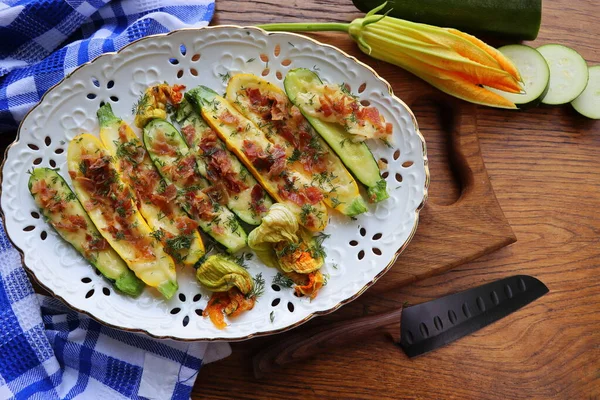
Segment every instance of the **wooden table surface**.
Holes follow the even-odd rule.
[[[600,399],[600,165],[600,124],[577,115],[570,106],[554,107],[543,106],[526,112],[512,112],[479,107],[477,111],[478,128],[483,156],[497,197],[518,239],[517,243],[439,276],[424,280],[385,295],[365,295],[332,315],[308,322],[310,326],[391,309],[406,301],[415,304],[517,273],[531,274],[541,279],[551,290],[546,296],[504,319],[448,346],[411,361],[383,337],[326,352],[308,361],[295,364],[260,380],[252,378],[251,353],[275,338],[262,338],[232,345],[234,355],[224,360],[204,367],[199,374],[192,398],[197,399],[323,399],[327,398],[394,399],[414,398],[505,399]],[[213,24],[251,24],[291,21],[347,21],[360,16],[349,0],[263,0],[254,2],[218,0]],[[542,27],[534,46],[554,42],[573,47],[591,64],[600,64],[600,3],[595,0],[545,0]],[[444,136],[435,121],[433,107],[424,105],[414,109],[427,141],[431,170],[430,203],[446,204],[454,201],[461,192],[448,167]],[[396,94],[402,98],[401,82],[410,81],[422,85],[416,78],[396,68],[363,56],[343,33],[311,35],[349,52],[372,66],[394,86]]]

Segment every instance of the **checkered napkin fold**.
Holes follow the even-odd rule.
[[[206,26],[214,14],[214,0],[0,0],[0,132],[14,131],[27,112],[37,103],[45,92],[80,65],[93,59],[102,53],[116,51],[131,42],[148,35],[166,32],[183,27]]]
[[[0,399],[171,399],[189,399],[191,390],[201,365],[227,356],[231,352],[228,345],[160,340],[107,327],[66,307],[58,300],[34,294],[17,252],[11,245],[0,225]],[[214,0],[8,0],[0,1],[0,126],[0,131],[14,130],[27,111],[36,103],[46,91],[75,68],[104,52],[117,50],[127,44],[146,35],[165,32],[182,27],[206,25],[213,15]]]

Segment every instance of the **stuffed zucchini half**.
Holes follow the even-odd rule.
[[[293,213],[299,217],[301,224],[311,231],[322,231],[328,223],[328,211],[322,200],[323,196],[319,190],[311,185],[311,180],[288,165],[285,149],[278,145],[273,145],[262,131],[235,109],[232,104],[212,90],[202,85],[184,94],[186,99],[199,107],[204,118],[226,144],[229,149],[235,153],[272,197],[277,201],[286,204]]]
[[[323,201],[330,207],[348,216],[355,216],[368,210],[360,194],[358,187],[354,179],[340,160],[321,137],[315,132],[296,106],[292,104],[281,89],[267,81],[253,74],[237,74],[230,79],[227,87],[226,98],[241,113],[263,131],[274,145],[279,145],[286,149],[287,161],[295,169],[310,177],[313,185],[318,188],[324,197]]]
[[[154,119],[143,128],[143,137],[144,143],[150,157],[167,183],[174,184],[179,191],[178,201],[184,210],[195,219],[203,230],[221,244],[232,254],[246,246],[247,236],[236,217],[226,206],[228,194],[222,184],[212,185],[199,175],[197,160],[194,154],[190,152],[176,128],[164,119]]]
[[[250,225],[259,225],[262,219],[272,204],[272,200],[238,159],[226,147],[214,131],[201,117],[189,102],[183,100],[180,104],[175,118],[181,126],[181,132],[186,143],[197,157],[200,174],[213,185],[223,184],[228,195],[227,206],[233,212],[243,221]]]
[[[89,216],[101,234],[135,274],[146,284],[157,289],[168,300],[178,289],[174,260],[164,251],[162,244],[153,238],[151,229],[141,215],[132,199],[132,193],[121,179],[111,157],[98,138],[88,134],[82,134],[75,137],[69,144],[67,157],[68,167],[74,190]]]
[[[174,185],[169,185],[162,179],[148,155],[142,143],[127,123],[114,115],[110,104],[105,104],[97,111],[100,127],[100,138],[110,154],[115,160],[115,164],[124,182],[128,185],[132,192],[138,209],[148,224],[153,230],[154,237],[161,241],[165,249],[174,259],[178,263],[188,266],[193,266],[205,253],[204,245],[197,229],[198,224],[188,216],[186,212],[174,202],[178,191]]]
[[[28,186],[36,204],[43,215],[63,239],[69,243],[106,278],[112,281],[117,290],[131,296],[138,296],[144,288],[144,283],[129,269],[125,263],[102,236],[90,219],[77,198],[60,175],[54,170],[47,168],[35,168],[30,176]]]
[[[285,91],[292,103],[298,107],[307,120],[336,153],[347,167],[361,183],[365,185],[371,202],[379,202],[389,197],[386,186],[386,181],[381,177],[379,168],[370,150],[364,142],[365,139],[376,138],[387,140],[391,135],[391,124],[385,122],[375,107],[364,107],[348,93],[347,88],[343,85],[336,88],[330,85],[324,85],[316,74],[308,69],[299,68],[290,71],[286,76],[284,82]]]

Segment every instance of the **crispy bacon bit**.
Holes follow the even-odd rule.
[[[330,104],[325,101],[321,101],[321,108],[320,110],[326,118],[332,115],[333,113],[332,106],[331,108]]]
[[[225,186],[230,194],[236,194],[247,188],[246,184],[238,178],[230,159],[226,151],[218,146],[216,134],[212,131],[205,135],[202,139],[199,145],[202,155],[205,159],[207,168],[207,176],[211,183],[223,182]]]
[[[251,195],[251,206],[254,211],[258,214],[264,213],[268,211],[264,203],[264,190],[258,183],[252,188]]]
[[[177,195],[177,189],[175,185],[174,184],[170,184],[168,185],[167,185],[163,193],[163,196],[167,198],[170,201],[176,200],[175,199]]]
[[[287,160],[285,155],[285,151],[281,148],[277,149],[278,146],[275,146],[275,150],[272,155],[274,161],[272,165],[269,170],[270,176],[278,176],[282,172],[283,172],[287,164]]]
[[[295,190],[289,188],[279,184],[279,193],[283,199],[289,200],[300,206],[307,204],[315,205],[316,204],[323,199],[323,195],[320,190],[312,186]]]
[[[86,241],[83,246],[86,253],[98,251],[103,251],[109,249],[110,247],[108,243],[104,238],[100,237],[95,237],[95,238],[88,234],[86,234]]]
[[[262,95],[259,89],[253,88],[246,88],[246,92],[249,99],[252,105],[257,106],[264,106],[268,104],[268,98],[263,96]]]
[[[34,195],[37,195],[39,201],[42,207],[50,212],[50,213],[61,212],[65,209],[65,199],[61,199],[58,194],[57,190],[48,187],[46,181],[42,180],[39,180],[34,183],[31,190]]]
[[[217,148],[217,143],[218,139],[216,134],[211,128],[211,132],[208,133],[204,135],[203,136],[199,144],[200,151],[201,149],[203,153],[210,153],[216,146]]]
[[[196,158],[191,153],[186,156],[178,160],[176,167],[176,173],[179,179],[183,182],[190,182],[196,173],[195,166],[196,168]]]
[[[203,189],[204,193],[208,195],[213,202],[223,205],[227,204],[229,197],[225,185],[221,182],[217,182],[210,187]]]
[[[211,221],[216,214],[213,210],[213,206],[211,201],[209,197],[202,194],[202,192],[196,192],[190,191],[184,195],[188,204],[189,204],[192,215],[196,216],[204,221]]]
[[[357,113],[357,117],[360,119],[364,119],[368,120],[374,124],[375,125],[380,125],[381,123],[380,115],[378,110],[374,107],[362,107]]]
[[[152,149],[156,154],[161,155],[167,155],[173,157],[177,156],[177,148],[166,141],[166,136],[163,134],[158,134],[155,138],[152,144]]]
[[[225,109],[220,115],[219,117],[221,121],[225,123],[230,125],[237,124],[239,121],[238,117],[237,117],[231,113],[228,109]]]
[[[110,157],[106,156],[101,156],[99,157],[95,155],[84,154],[81,156],[81,160],[86,162],[86,166],[88,170],[101,170],[105,168],[110,162]]]
[[[253,142],[249,140],[244,140],[243,145],[243,151],[255,167],[260,170],[268,170],[270,175],[273,176],[279,175],[285,166],[286,156],[285,149],[278,145],[273,146],[269,152],[265,151]]]
[[[271,116],[271,120],[275,121],[279,121],[284,119],[287,115],[286,104],[287,103],[275,100],[274,100],[270,110]]]
[[[193,144],[196,133],[195,129],[193,125],[189,124],[190,125],[186,125],[181,128],[181,131],[185,138],[187,143]]]
[[[180,216],[175,219],[175,224],[179,232],[180,232],[185,235],[188,235],[192,233],[197,229],[198,225],[198,223],[186,216]]]
[[[322,200],[323,196],[321,192],[315,187],[311,186],[304,189],[304,192],[310,204],[315,204]]]
[[[254,307],[255,301],[255,297],[246,298],[237,288],[233,288],[226,292],[217,292],[212,295],[203,313],[204,318],[208,316],[213,324],[219,329],[224,329],[227,325],[223,316],[227,315],[231,317],[235,317],[239,315],[244,311],[250,310]]]
[[[118,132],[119,138],[121,143],[125,143],[128,142],[128,138],[126,133],[127,131],[127,126],[125,122],[122,122],[119,127]]]
[[[69,215],[60,221],[52,223],[55,227],[71,232],[76,232],[82,229],[87,229],[87,224],[85,220],[82,216],[76,215]]]
[[[276,93],[270,93],[264,94],[258,89],[247,88],[246,93],[250,102],[250,107],[256,114],[260,115],[264,121],[272,123],[279,134],[287,140],[300,154],[299,161],[306,171],[312,173],[319,173],[326,170],[326,155],[319,142],[315,142],[316,137],[310,126],[297,107],[292,105],[287,99]],[[271,171],[271,176],[278,175],[285,167],[286,161],[277,159],[275,166]]]

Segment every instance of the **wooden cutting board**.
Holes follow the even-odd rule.
[[[477,132],[475,106],[454,100],[444,95],[419,85],[415,90],[402,90],[402,99],[413,109],[427,142],[429,134],[434,131],[429,127],[439,126],[435,140],[430,142],[436,146],[435,157],[446,157],[449,164],[450,173],[448,177],[457,188],[456,199],[445,198],[442,205],[431,197],[421,212],[417,233],[410,244],[387,274],[369,290],[369,293],[383,292],[445,271],[515,242],[516,238],[501,209],[495,195],[482,158]],[[431,108],[438,112],[432,115]]]

